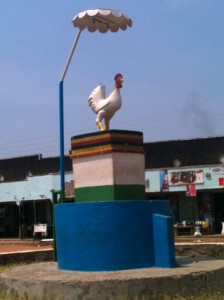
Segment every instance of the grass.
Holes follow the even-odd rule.
[[[28,264],[23,262],[21,263],[12,263],[4,265],[0,265],[0,274],[5,271],[15,267],[26,265]]]
[[[224,294],[217,293],[216,295],[212,295],[206,296],[205,295],[201,296],[181,297],[182,296],[177,297],[165,296],[157,298],[152,298],[152,296],[148,296],[146,295],[141,297],[135,296],[127,296],[120,299],[115,299],[118,300],[224,300]]]

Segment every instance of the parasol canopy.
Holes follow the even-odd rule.
[[[87,28],[90,32],[94,32],[99,29],[99,32],[104,33],[108,31],[109,30],[113,32],[117,32],[119,29],[124,30],[126,30],[128,26],[131,27],[132,25],[132,20],[121,12],[116,10],[108,9],[95,9],[91,10],[87,10],[83,12],[81,12],[74,17],[72,22],[73,22],[74,27],[78,27],[81,31]]]

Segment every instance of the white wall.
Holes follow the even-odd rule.
[[[7,202],[25,200],[33,200],[50,199],[52,198],[51,191],[52,189],[56,190],[60,190],[60,174],[50,174],[48,175],[27,177],[27,179],[23,181],[11,182],[0,182],[0,202]],[[73,173],[69,173],[65,175],[65,181],[69,181],[73,179]]]

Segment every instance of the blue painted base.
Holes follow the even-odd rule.
[[[125,269],[147,268],[156,266],[161,267],[175,267],[175,255],[174,244],[173,225],[168,201],[159,201],[134,200],[130,201],[93,202],[60,204],[54,205],[56,233],[56,241],[58,264],[59,269],[78,271],[113,271]]]

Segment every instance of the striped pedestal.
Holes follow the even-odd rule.
[[[84,135],[74,136],[71,140],[71,156],[73,163],[73,169],[75,181],[75,194],[76,202],[104,201],[119,200],[132,200],[145,199],[145,180],[144,176],[145,166],[143,142],[143,135],[141,132],[118,130],[109,130],[111,131],[96,132]]]

